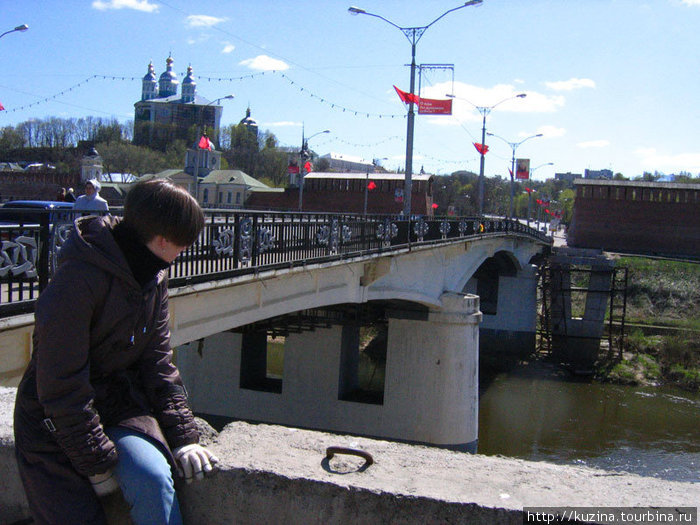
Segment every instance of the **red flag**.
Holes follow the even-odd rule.
[[[376,189],[377,185],[373,182],[375,181],[370,181],[368,185],[367,186],[368,190],[372,190]]]
[[[3,107],[2,103],[0,103],[0,111],[1,111],[5,110],[4,105]]]
[[[432,206],[433,209],[437,209],[438,208],[438,204],[437,203],[433,203]]]
[[[307,161],[304,165],[304,170],[308,173],[312,171],[312,165],[310,161]]]
[[[396,91],[401,100],[405,103],[411,103],[418,104],[421,98],[414,94],[405,92],[401,90],[394,85]]]
[[[473,144],[478,152],[483,155],[487,153],[489,149],[489,147],[490,146],[479,143],[473,143]]]
[[[198,147],[201,149],[213,150],[212,145],[209,139],[206,135],[202,135],[199,142]]]

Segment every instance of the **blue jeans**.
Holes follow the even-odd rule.
[[[121,427],[107,427],[105,432],[115,444],[119,455],[119,459],[115,471],[125,499],[130,506],[131,518],[135,525],[182,525],[182,519],[176,494],[170,465],[162,449],[162,445],[151,438],[139,432]]]

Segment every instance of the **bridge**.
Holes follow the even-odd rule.
[[[514,220],[472,217],[438,218],[291,213],[208,211],[206,227],[199,239],[172,265],[170,279],[172,344],[195,411],[204,414],[473,450],[477,441],[478,373],[479,353],[490,353],[496,345],[503,352],[534,349],[536,320],[537,262],[551,245],[548,237]],[[2,227],[2,300],[0,304],[0,385],[16,386],[30,356],[34,301],[51,276],[59,250],[72,227],[72,221],[56,222],[46,213],[25,224]]]

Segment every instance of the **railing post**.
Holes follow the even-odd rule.
[[[241,217],[238,212],[234,212],[233,223],[234,236],[233,245],[233,268],[235,269],[239,267],[240,259],[240,223]]]
[[[50,217],[49,213],[40,213],[39,250],[38,264],[39,290],[40,294],[45,289],[49,281],[49,260],[51,256],[51,248],[50,241],[51,237],[50,232]]]

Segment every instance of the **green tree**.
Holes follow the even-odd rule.
[[[156,173],[173,166],[169,162],[166,154],[146,147],[120,142],[113,142],[111,143],[101,143],[96,146],[102,158],[105,174],[116,173],[129,174],[138,177],[147,173]],[[181,157],[179,165],[183,162]]]
[[[328,158],[320,158],[315,162],[314,169],[315,171],[324,172],[328,172],[330,168],[330,162]]]
[[[561,192],[558,196],[558,200],[560,208],[562,212],[562,221],[567,224],[570,224],[573,216],[573,210],[575,198],[575,194],[574,190],[570,189],[566,189]]]
[[[238,169],[252,176],[255,176],[255,171],[257,158],[260,151],[260,146],[257,135],[253,132],[242,122],[237,125],[232,125],[222,131],[222,143],[229,144],[228,148],[222,150],[222,155],[233,169]]]
[[[272,133],[266,132],[263,137],[264,148],[258,153],[255,174],[256,178],[273,187],[284,187],[287,183],[287,175],[288,155],[277,147],[277,139]]]
[[[22,133],[12,126],[6,126],[0,130],[0,157],[5,158],[8,152],[17,149],[23,148],[25,145],[25,139]]]

